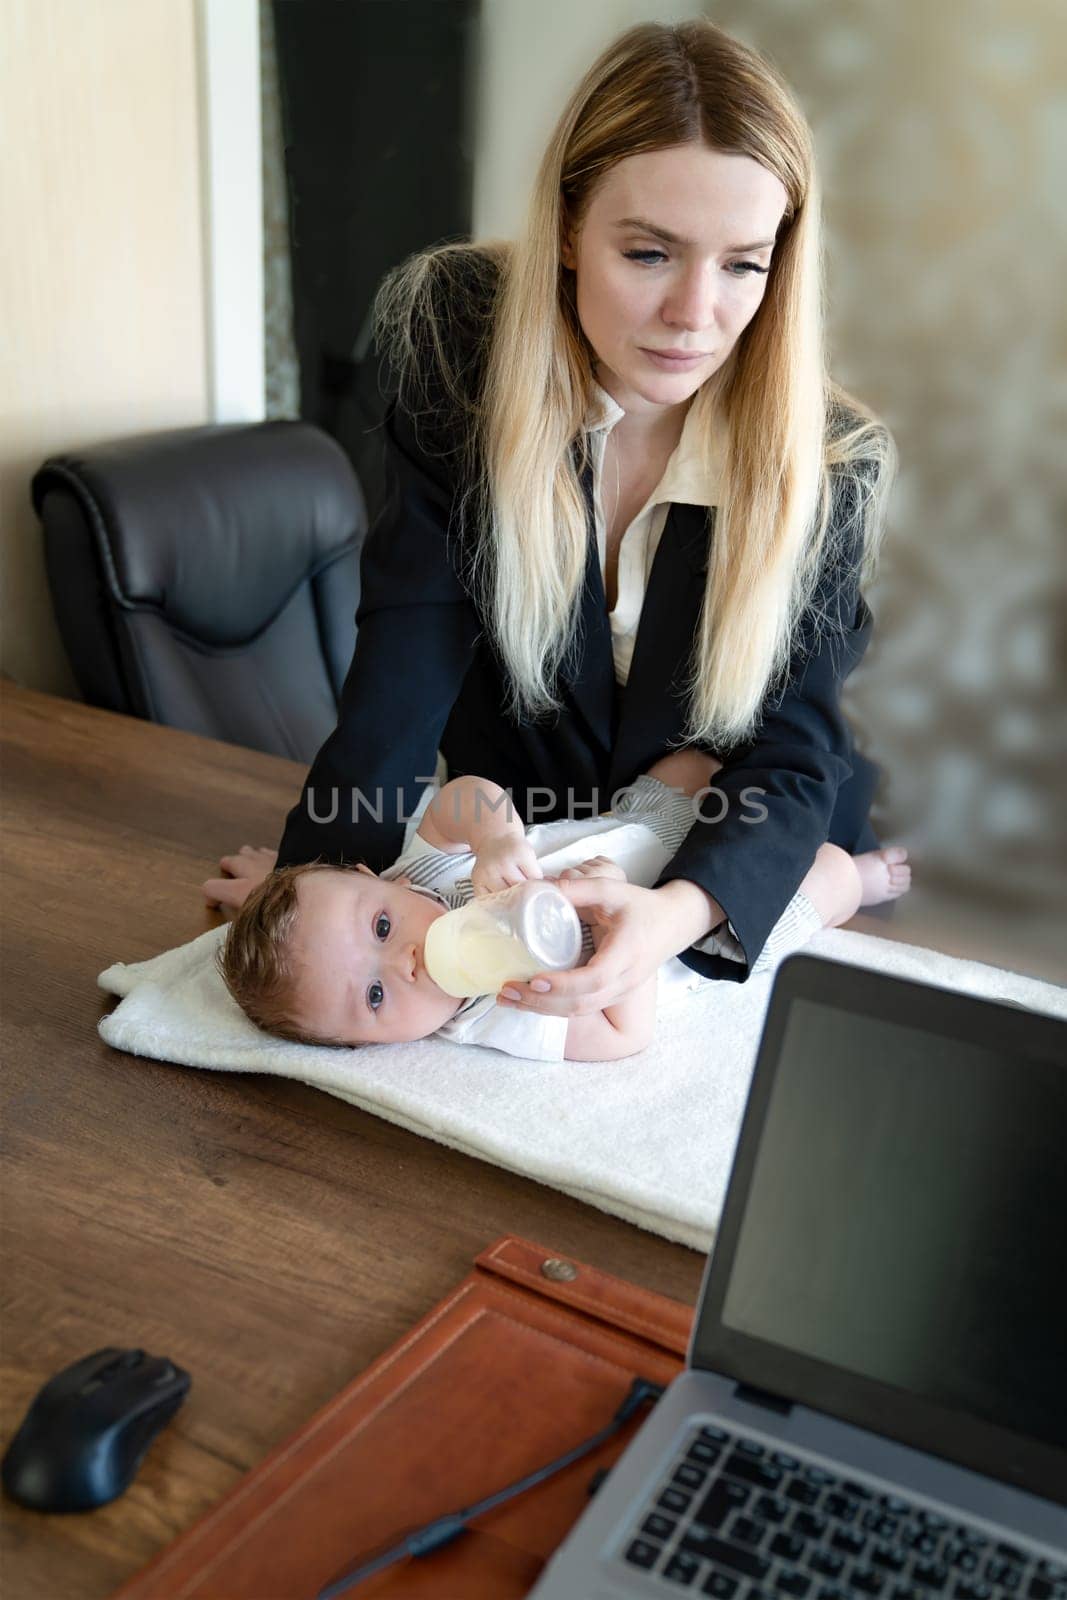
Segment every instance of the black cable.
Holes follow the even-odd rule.
[[[377,1556],[366,1561],[319,1591],[315,1600],[333,1600],[355,1585],[407,1556],[423,1557],[450,1543],[466,1531],[470,1521],[544,1481],[593,1451],[619,1431],[644,1403],[659,1400],[665,1386],[637,1377],[610,1423],[598,1432],[553,1461],[468,1507],[440,1517],[414,1531]]]

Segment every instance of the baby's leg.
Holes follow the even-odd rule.
[[[907,851],[901,847],[889,847],[852,857],[838,847],[828,843],[818,849],[814,864],[800,886],[819,914],[824,927],[834,927],[848,921],[860,907],[899,897],[910,888],[910,868],[907,864]]]
[[[647,775],[656,779],[667,787],[677,790],[690,797],[694,796],[702,789],[709,786],[715,773],[721,770],[722,764],[713,756],[691,747],[670,753],[651,765]]]
[[[697,813],[697,797],[713,787],[715,774],[721,769],[721,764],[715,757],[692,748],[672,752],[654,763],[630,785],[612,797],[612,815],[620,819],[631,820],[644,824],[674,856],[693,826]]]
[[[862,886],[859,872],[851,856],[838,846],[826,843],[817,852],[813,865],[799,886],[816,910],[824,927],[833,927],[849,920],[860,907]]]

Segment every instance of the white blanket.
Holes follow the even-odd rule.
[[[610,1064],[525,1062],[495,1051],[438,1040],[347,1050],[296,1045],[266,1036],[249,1023],[227,993],[213,963],[224,927],[146,962],[108,967],[98,983],[123,1001],[99,1023],[101,1036],[116,1049],[188,1066],[287,1076],[327,1091],[405,1128],[539,1181],[672,1240],[706,1251],[716,1228],[774,973],[759,974],[743,984],[701,981],[694,992],[676,978],[665,986],[653,1046],[635,1057]],[[807,946],[813,954],[1067,1018],[1067,990],[1007,971],[860,934],[828,929]],[[547,872],[597,852],[587,837],[542,858]]]

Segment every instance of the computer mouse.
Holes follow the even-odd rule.
[[[166,1359],[149,1356],[142,1350],[107,1347],[85,1357],[54,1375],[38,1393],[4,1456],[0,1472],[3,1487],[12,1498],[28,1508],[46,1512],[82,1511],[104,1505],[121,1495],[130,1486],[153,1439],[178,1411],[191,1385],[190,1375]]]

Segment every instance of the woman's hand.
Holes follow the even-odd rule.
[[[582,876],[557,883],[584,919],[602,930],[598,950],[586,966],[566,972],[544,972],[526,982],[510,981],[497,997],[498,1003],[545,1014],[571,1016],[587,1015],[620,1001],[654,973],[662,962],[706,935],[725,915],[714,898],[688,880],[676,880],[653,891],[611,878]]]
[[[502,891],[531,879],[541,879],[543,874],[535,853],[524,837],[505,834],[487,840],[479,849],[471,873],[471,879],[476,897]]]
[[[201,887],[209,907],[233,911],[241,907],[251,890],[264,880],[277,863],[277,851],[264,847],[253,847],[246,844],[236,853],[222,857],[219,863],[223,876],[206,880]]]

